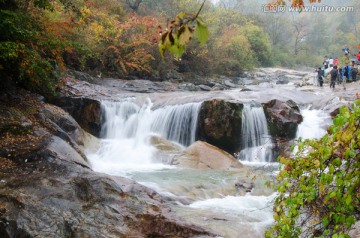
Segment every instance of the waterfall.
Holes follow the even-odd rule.
[[[252,104],[244,104],[242,115],[242,149],[238,157],[240,160],[252,162],[272,162],[272,142],[271,137],[268,132],[268,127],[265,115],[263,108],[260,104],[250,103]]]
[[[326,127],[330,125],[331,125],[332,121],[330,115],[320,110],[311,110],[309,106],[308,108],[303,109],[302,108],[301,113],[303,117],[303,120],[301,124],[299,124],[296,135],[296,138],[309,139],[315,139],[320,138],[324,135],[326,134]]]
[[[177,105],[167,106],[155,110],[151,110],[152,104],[150,100],[141,107],[130,101],[126,101],[122,102],[102,102],[102,108],[105,120],[102,130],[102,136],[105,138],[136,138],[138,139],[148,135],[150,133],[155,133],[168,140],[176,142],[182,145],[187,146],[194,142],[196,133],[197,120],[201,103],[190,103],[182,105]]]
[[[121,174],[125,176],[133,171],[149,171],[161,169],[168,166],[159,162],[155,157],[157,149],[150,144],[150,138],[154,133],[168,140],[187,146],[194,142],[196,133],[197,119],[201,103],[192,103],[181,105],[168,106],[154,110],[152,110],[153,103],[149,100],[141,106],[139,106],[130,100],[119,102],[112,102],[106,101],[102,102],[103,125],[101,134],[103,138],[99,150],[95,153],[88,156],[93,167],[98,171],[106,171],[111,174]]]

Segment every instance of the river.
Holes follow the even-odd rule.
[[[102,105],[105,116],[102,132],[103,137],[100,148],[96,153],[87,153],[92,167],[96,171],[118,176],[127,177],[155,190],[172,204],[172,210],[180,217],[189,222],[208,228],[221,237],[237,238],[244,237],[264,237],[265,230],[273,223],[272,212],[272,203],[277,194],[269,188],[264,183],[276,174],[279,164],[274,162],[269,151],[269,137],[262,107],[252,104],[246,104],[243,111],[244,123],[243,127],[247,129],[247,135],[241,135],[246,141],[245,149],[239,154],[239,158],[245,166],[241,171],[206,170],[183,168],[171,164],[169,159],[158,159],[158,149],[151,144],[151,137],[156,136],[171,141],[177,146],[184,149],[195,141],[195,132],[197,118],[200,102],[155,107],[149,98],[141,106],[132,99],[127,99],[119,102],[104,101]],[[311,110],[309,106],[303,105],[301,112],[304,118],[303,123],[298,126],[297,137],[308,138],[317,138],[325,134],[325,128],[331,121],[328,113],[318,110]],[[250,192],[244,192],[235,186],[236,182],[243,179],[253,180],[254,185]],[[174,156],[171,151],[164,157],[170,158]]]

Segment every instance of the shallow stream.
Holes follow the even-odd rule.
[[[117,103],[103,102],[103,108],[107,115],[103,130],[104,136],[99,150],[95,153],[89,153],[88,157],[94,170],[113,175],[127,177],[155,190],[164,196],[172,206],[172,210],[180,217],[187,221],[207,228],[222,237],[232,238],[251,237],[264,237],[265,230],[273,223],[272,210],[272,204],[276,194],[264,184],[278,172],[279,164],[271,161],[265,153],[265,159],[256,160],[246,159],[250,156],[243,156],[244,168],[237,171],[207,170],[181,168],[166,162],[156,159],[157,149],[150,142],[151,136],[156,135],[175,142],[180,148],[184,148],[194,142],[194,124],[197,119],[199,104],[195,103],[152,109],[152,102],[148,101],[139,107],[131,101]],[[330,124],[329,116],[321,111],[307,108],[300,111],[305,119],[298,129],[297,137],[308,138],[316,138],[322,136],[325,132],[325,127]],[[254,186],[250,193],[235,187],[236,182],[243,179],[253,179]],[[173,156],[169,151],[169,157]]]

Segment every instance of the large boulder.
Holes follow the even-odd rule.
[[[184,147],[180,146],[180,145],[173,142],[167,140],[159,136],[153,135],[152,135],[150,139],[150,144],[156,148],[154,159],[156,162],[160,162],[166,164],[173,165],[174,163],[174,158],[182,153],[184,149]]]
[[[96,173],[70,161],[58,160],[55,154],[50,156],[41,161],[27,163],[12,169],[13,174],[0,169],[2,179],[0,185],[0,231],[1,237],[57,237],[61,238],[70,237],[192,237],[204,235],[206,237],[216,237],[204,229],[185,223],[171,214],[171,209],[156,192],[126,178],[112,177]]]
[[[62,108],[70,114],[79,124],[84,130],[97,137],[101,136],[100,135],[101,129],[101,102],[98,100],[87,98],[78,97],[64,96],[51,101],[56,105]]]
[[[214,146],[202,141],[197,141],[190,146],[179,156],[174,159],[174,163],[182,167],[194,168],[199,169],[205,169],[228,170],[240,169],[243,167],[241,163],[230,154]]]
[[[280,138],[291,139],[295,138],[297,130],[298,124],[302,122],[303,118],[298,107],[294,101],[290,100],[285,102],[275,99],[263,104],[265,114],[267,118],[270,133],[273,137]]]
[[[200,111],[198,119],[197,140],[205,141],[228,152],[228,153],[233,154],[238,151],[241,144],[241,125],[243,104],[239,103],[226,101],[225,100],[213,99],[215,100],[207,101],[203,102]]]

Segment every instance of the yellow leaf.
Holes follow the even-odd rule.
[[[175,18],[175,22],[179,24],[182,23],[183,19],[184,18],[186,14],[184,12],[180,12]]]
[[[188,26],[182,26],[179,30],[177,34],[180,46],[181,45],[185,45],[191,40],[192,36],[192,34],[193,30]]]

